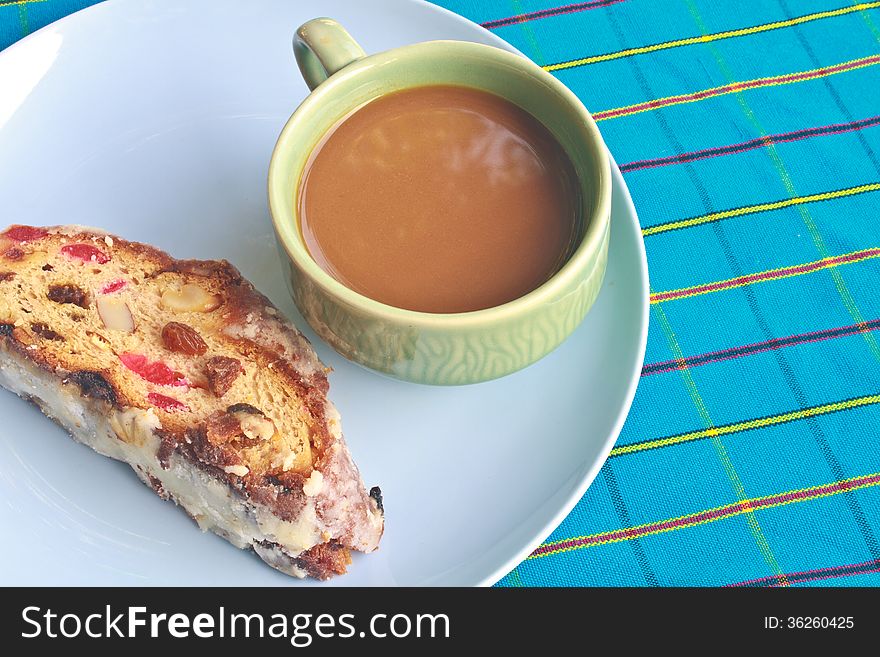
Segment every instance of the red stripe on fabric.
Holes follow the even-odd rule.
[[[699,100],[731,92],[804,80],[844,71],[854,68],[862,67],[868,64],[880,62],[880,56],[874,56],[855,61],[819,69],[775,77],[739,82],[690,94],[658,99],[635,105],[599,112],[593,114],[594,119],[601,120],[638,112],[649,109],[656,109],[685,100]]]
[[[731,145],[700,150],[667,157],[642,160],[623,164],[619,167],[622,173],[674,164],[683,163],[749,151],[775,144],[795,142],[817,136],[837,134],[842,134],[880,125],[880,115],[844,124],[833,124],[796,131],[767,136]]]
[[[807,273],[826,268],[830,265],[841,264],[880,255],[880,248],[878,248],[796,266],[758,273],[718,282],[684,289],[654,294],[651,298],[652,302],[658,302],[708,292],[712,292],[770,279],[785,277],[789,275]]]
[[[861,571],[843,572],[805,579],[798,579],[788,585],[795,584],[837,578],[847,576],[876,573],[880,572],[880,568]]]
[[[880,482],[880,473],[856,478],[848,481],[841,481],[806,490],[788,492],[764,498],[748,500],[691,515],[632,528],[627,528],[540,546],[533,551],[531,556],[538,556],[571,548],[576,548],[618,540],[635,538],[662,531],[698,524],[702,522],[718,519],[748,511],[789,502],[817,497],[861,487]]]
[[[786,573],[785,577],[791,579],[793,583],[806,582],[851,575],[880,572],[880,560],[872,560],[867,562],[838,566],[828,567],[805,571]],[[725,585],[726,588],[743,587],[765,584],[772,586],[779,580],[779,576],[769,576]]]
[[[730,506],[703,512],[687,517],[664,521],[635,528],[629,528],[571,540],[551,545],[538,547],[532,554],[539,555],[548,552],[552,552],[571,547],[581,547],[597,543],[602,543],[616,540],[636,538],[663,530],[687,526],[710,520],[719,519],[743,511],[748,503],[738,503]]]
[[[688,357],[678,360],[671,360],[648,364],[643,367],[641,376],[647,376],[711,363],[724,361],[755,354],[779,349],[785,347],[818,342],[833,339],[839,337],[845,337],[880,329],[880,318],[868,322],[825,330],[776,338],[765,341]]]
[[[605,7],[625,1],[626,0],[592,0],[594,1],[573,4],[526,13],[490,21],[480,24],[483,28],[490,29],[517,24],[533,20],[574,13],[599,8]]]

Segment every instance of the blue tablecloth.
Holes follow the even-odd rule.
[[[599,0],[559,6],[551,0],[438,0],[440,4],[486,26],[552,72],[579,95],[593,113],[626,178],[643,225],[652,283],[651,321],[646,363],[632,412],[608,462],[584,498],[548,540],[503,580],[500,585],[688,585],[799,586],[880,584],[880,243],[880,3],[837,0]],[[45,24],[93,2],[86,0],[0,0],[0,49]]]

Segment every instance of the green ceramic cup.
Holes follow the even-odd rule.
[[[346,358],[391,377],[427,384],[452,385],[485,381],[512,373],[544,357],[576,329],[596,299],[605,273],[609,235],[611,188],[609,157],[595,122],[576,96],[555,78],[527,59],[493,47],[468,42],[438,41],[419,43],[368,56],[338,22],[320,17],[299,27],[293,45],[302,74],[312,91],[285,125],[273,152],[268,177],[269,204],[291,294],[299,310],[318,335]],[[312,151],[337,122],[372,99],[401,89],[436,84],[475,87],[504,97],[532,114],[550,130],[565,149],[578,174],[582,216],[578,239],[567,262],[550,280],[525,296],[495,308],[458,314],[433,314],[400,309],[372,300],[344,286],[319,267],[308,252],[299,227],[297,198],[302,173]]]

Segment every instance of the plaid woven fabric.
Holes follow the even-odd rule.
[[[630,417],[604,469],[576,508],[545,543],[501,581],[499,585],[692,585],[803,586],[880,584],[880,174],[880,3],[836,0],[598,0],[560,6],[549,0],[439,0],[439,4],[482,24],[520,49],[574,90],[593,113],[627,181],[643,225],[652,285],[651,321],[646,363]],[[53,19],[92,2],[85,0],[0,1],[0,48]]]

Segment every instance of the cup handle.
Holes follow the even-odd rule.
[[[310,89],[313,90],[330,76],[351,63],[365,56],[365,52],[341,24],[331,18],[317,18],[307,22],[299,27],[294,35],[293,47],[296,60],[302,75]]]

